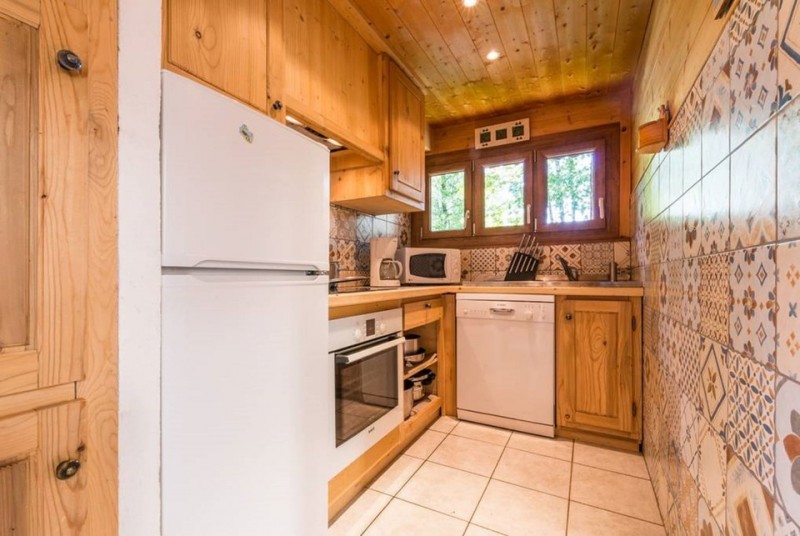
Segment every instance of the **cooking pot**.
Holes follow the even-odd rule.
[[[405,355],[416,354],[419,350],[419,345],[420,335],[414,334],[407,334],[405,336],[404,351]]]

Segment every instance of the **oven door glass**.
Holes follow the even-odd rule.
[[[424,278],[439,279],[446,278],[446,254],[436,253],[430,253],[426,254],[418,254],[410,256],[409,269],[411,275]]]
[[[383,344],[383,349],[360,359],[348,359],[347,355],[337,355],[335,368],[336,446],[340,446],[399,405],[398,380],[399,369],[398,344],[387,348]],[[366,353],[362,349],[359,354]]]

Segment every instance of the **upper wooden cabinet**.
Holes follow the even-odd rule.
[[[637,328],[641,299],[610,300],[571,298],[560,298],[557,302],[557,410],[559,433],[577,432],[577,436],[599,441],[610,438],[609,445],[637,447],[641,439],[641,338]]]
[[[284,0],[283,20],[285,63],[285,101],[288,113],[374,162],[383,160],[383,114],[381,108],[380,57],[340,13],[326,0]]]
[[[191,76],[260,110],[274,115],[280,111],[280,81],[281,63],[277,60],[272,61],[276,48],[280,49],[281,13],[278,9],[282,3],[275,0],[238,0],[232,4],[224,0],[166,0],[165,5],[165,28],[164,59],[166,67]]]
[[[390,189],[417,202],[424,202],[425,194],[425,166],[424,133],[425,125],[424,97],[422,93],[394,62],[388,61],[388,153],[391,176]]]
[[[421,92],[390,58],[381,56],[381,83],[384,124],[385,153],[381,164],[374,164],[351,152],[335,153],[332,158],[331,169],[331,202],[343,206],[371,214],[381,214],[423,211],[425,198],[424,97]]]

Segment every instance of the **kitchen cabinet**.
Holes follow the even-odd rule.
[[[641,439],[641,334],[639,329],[641,310],[641,298],[614,299],[586,298],[579,297],[559,297],[556,306],[556,337],[557,417],[558,435],[576,438],[617,447],[638,450]]]
[[[84,495],[87,482],[84,472],[79,470],[81,463],[85,463],[88,455],[81,441],[82,402],[73,402],[0,419],[0,534],[72,534],[85,523],[89,505]]]
[[[191,77],[258,109],[274,116],[281,113],[280,83],[282,72],[282,63],[277,56],[281,54],[282,0],[238,0],[234,9],[226,0],[166,0],[164,10],[165,17],[164,38],[164,63],[166,68]]]
[[[404,311],[404,333],[415,333],[420,335],[420,346],[425,348],[428,356],[425,363],[404,369],[404,377],[422,368],[435,368],[437,373],[433,393],[415,404],[412,415],[347,467],[329,481],[329,518],[333,518],[358,495],[363,488],[382,471],[408,446],[442,414],[455,416],[455,294],[432,296],[426,299],[392,300],[376,304],[350,306],[330,309],[330,318],[335,319],[363,313],[402,307]]]
[[[89,3],[42,0],[38,2],[0,2],[0,79],[3,85],[0,114],[4,134],[0,143],[0,250],[3,266],[0,282],[0,534],[114,533],[117,521],[116,483],[117,394],[116,359],[117,308],[116,219],[117,75],[116,2],[104,0]],[[54,468],[65,459],[82,459],[81,471],[60,481],[54,476]]]
[[[381,56],[382,86],[385,120],[385,153],[381,164],[372,163],[353,153],[333,154],[331,166],[331,199],[332,203],[375,215],[402,212],[423,211],[425,202],[424,96],[409,77],[388,57]]]
[[[284,98],[288,114],[361,155],[373,164],[383,160],[384,129],[380,82],[381,78],[381,58],[328,0],[283,0],[284,49],[285,55],[285,87]]]

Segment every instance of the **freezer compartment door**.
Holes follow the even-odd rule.
[[[327,300],[325,283],[282,282],[271,276],[252,274],[241,276],[211,275],[167,275],[163,277],[162,407],[162,497],[164,534],[278,534],[319,535],[327,531],[327,503],[328,457],[333,448],[333,400],[327,350]]]
[[[252,263],[274,268],[303,269],[311,267],[328,270],[329,186],[329,150],[262,114],[202,85],[165,70],[162,74],[162,154],[163,266],[184,267],[225,267],[232,263]]]

